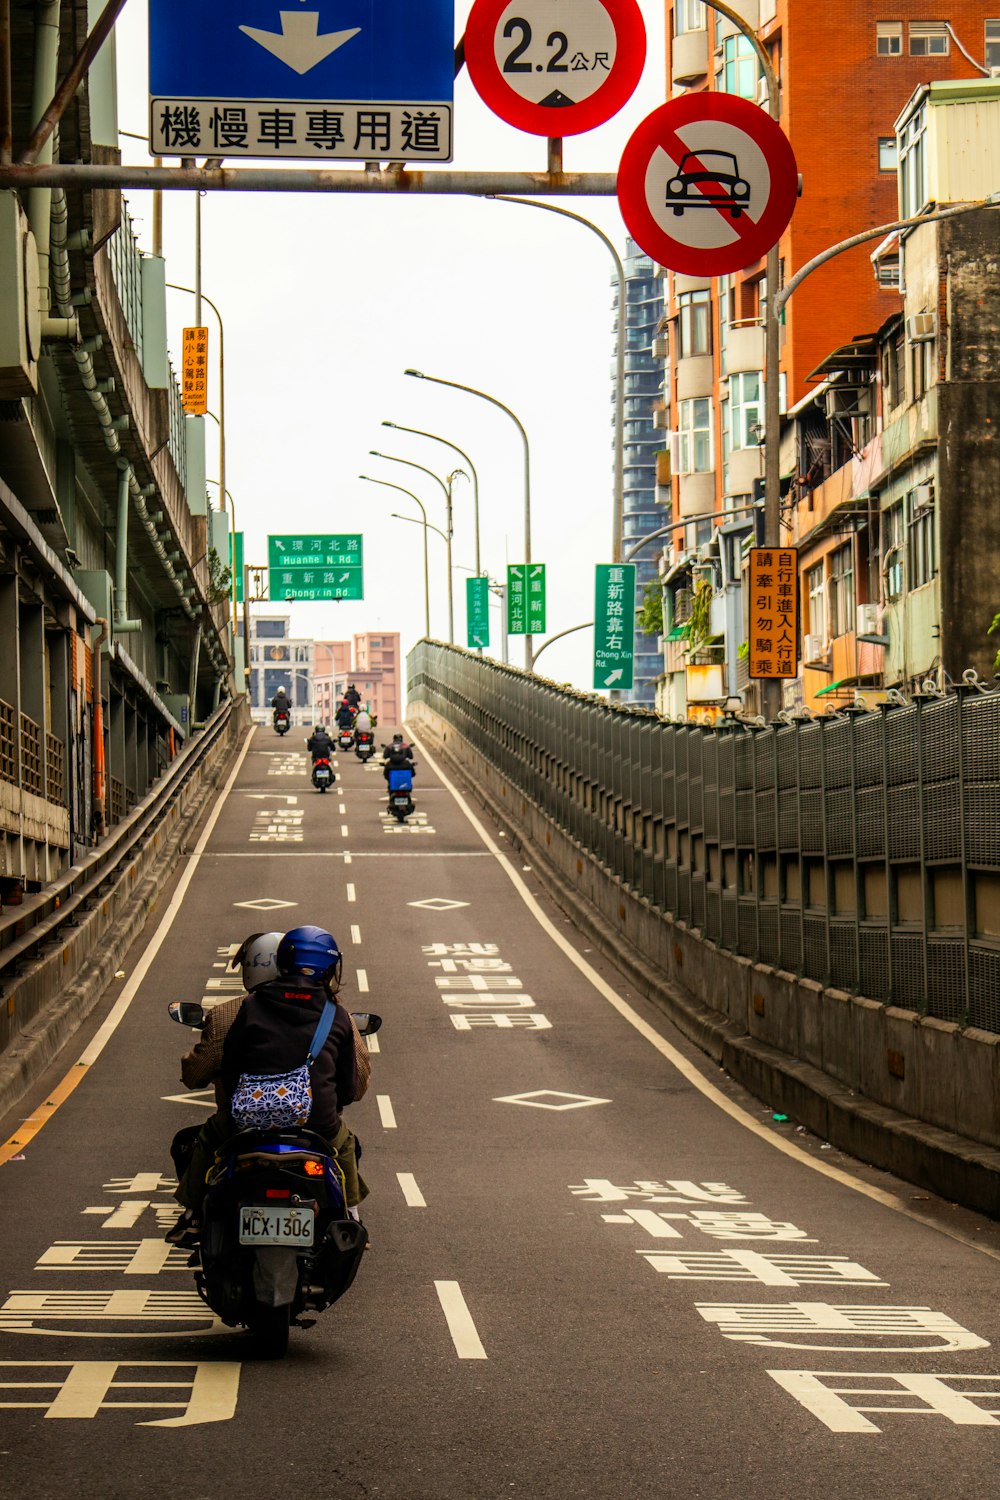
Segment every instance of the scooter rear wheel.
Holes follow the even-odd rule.
[[[290,1306],[286,1304],[278,1307],[265,1306],[257,1304],[248,1325],[258,1353],[264,1359],[281,1359],[287,1354],[290,1329]]]

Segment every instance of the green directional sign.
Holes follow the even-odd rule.
[[[635,590],[636,564],[599,564],[596,568],[594,631],[594,688],[599,689],[631,689],[633,685],[633,664],[635,621]]]
[[[363,598],[363,555],[362,536],[358,534],[317,534],[295,535],[284,533],[268,536],[269,593],[272,603],[281,600],[359,600]]]
[[[538,563],[507,565],[507,605],[509,634],[543,634],[546,629],[546,565]]]
[[[489,582],[487,576],[472,576],[466,580],[467,624],[467,639],[469,649],[480,649],[489,647]]]
[[[236,588],[236,601],[241,604],[244,600],[244,532],[235,532],[235,562],[233,555],[233,534],[229,538],[229,565],[231,569],[235,568]]]

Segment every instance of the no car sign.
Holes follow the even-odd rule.
[[[796,202],[798,175],[793,151],[781,128],[755,103],[722,93],[700,93],[683,96],[658,108],[641,123],[626,145],[618,175],[618,196],[623,218],[636,243],[651,257],[669,269],[688,275],[724,275],[750,266],[776,244],[791,217]]]
[[[465,55],[471,81],[485,103],[500,117],[524,132],[560,138],[590,130],[610,119],[632,95],[642,73],[646,49],[645,29],[637,0],[476,0],[468,19],[465,35]]]

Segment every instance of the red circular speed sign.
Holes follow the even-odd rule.
[[[656,109],[636,129],[625,148],[618,175],[618,195],[622,216],[633,238],[649,256],[667,268],[688,275],[723,275],[748,267],[777,243],[793,212],[797,195],[798,172],[791,146],[780,127],[757,104],[724,93],[687,94]]]
[[[465,56],[471,80],[479,95],[494,113],[521,131],[553,138],[582,133],[607,121],[626,103],[639,81],[645,60],[646,34],[637,0],[475,0],[465,30]]]

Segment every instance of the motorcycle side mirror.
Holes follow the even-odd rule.
[[[382,1024],[382,1017],[375,1013],[367,1013],[351,1012],[352,1016],[359,1033],[363,1036],[371,1035],[377,1032]]]
[[[208,1017],[204,1008],[200,1003],[179,1001],[168,1004],[168,1013],[171,1019],[180,1024],[188,1027],[200,1029],[206,1025]]]

